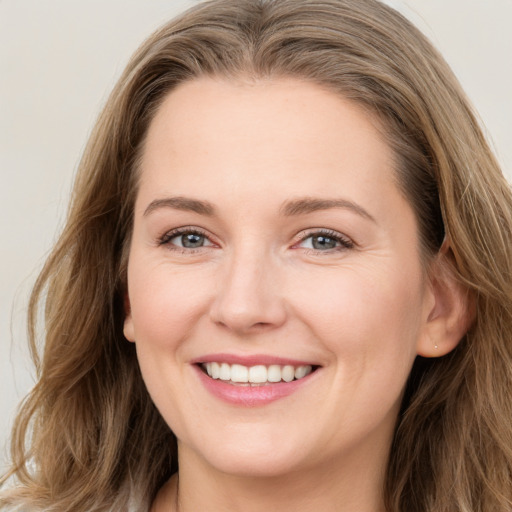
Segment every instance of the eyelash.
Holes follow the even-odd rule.
[[[352,240],[338,232],[327,229],[316,229],[314,230],[300,233],[297,238],[299,240],[294,245],[294,249],[300,244],[311,238],[322,236],[326,238],[331,239],[337,243],[340,245],[331,249],[324,250],[314,249],[306,249],[308,254],[331,254],[334,252],[340,252],[352,249],[356,246]]]
[[[169,250],[171,250],[189,254],[194,253],[204,248],[204,246],[196,248],[191,248],[181,247],[170,243],[171,240],[176,237],[187,234],[196,235],[203,237],[209,241],[213,245],[209,237],[206,232],[196,227],[188,226],[184,226],[167,232],[162,236],[158,240],[158,246],[167,246]]]
[[[183,253],[192,254],[205,248],[214,245],[207,233],[199,228],[190,226],[184,226],[167,232],[158,239],[158,246],[166,246],[171,250]],[[327,229],[315,229],[298,234],[295,242],[292,248],[297,249],[299,244],[303,243],[310,238],[321,236],[331,239],[340,245],[336,247],[324,250],[306,248],[307,254],[318,254],[325,253],[330,254],[355,248],[354,242],[347,237],[338,232]],[[210,242],[211,245],[203,246],[196,248],[187,248],[178,246],[170,243],[172,239],[185,234],[197,235],[203,237]]]

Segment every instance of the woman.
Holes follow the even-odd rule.
[[[14,427],[11,475],[18,483],[2,495],[2,505],[33,510],[113,511],[124,510],[270,510],[396,511],[511,510],[512,430],[510,422],[512,311],[512,195],[452,73],[424,37],[396,12],[373,0],[307,0],[243,1],[214,0],[195,7],[154,34],[133,57],[98,122],[81,163],[67,225],[35,287],[30,305],[32,341],[38,307],[45,293],[45,347],[38,365],[39,381],[23,407]]]

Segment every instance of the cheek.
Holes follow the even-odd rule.
[[[204,284],[208,279],[205,273],[198,272],[194,274],[188,269],[181,269],[160,263],[154,264],[149,260],[132,255],[128,269],[129,296],[131,315],[127,321],[131,324],[140,368],[147,389],[158,409],[174,432],[181,432],[187,405],[193,403],[193,397],[188,396],[188,390],[182,386],[185,379],[188,342],[197,326],[198,320],[207,310],[209,299],[207,292],[213,288]]]
[[[385,379],[390,382],[397,378],[397,384],[406,379],[416,354],[417,343],[421,334],[423,286],[420,271],[397,265],[380,268],[367,266],[332,273],[329,279],[317,280],[314,286],[307,287],[312,293],[303,293],[304,303],[303,309],[305,321],[316,336],[339,362],[339,367],[344,373],[343,378],[360,382],[372,379]]]
[[[209,302],[212,286],[208,286],[208,277],[199,271],[194,273],[187,269],[171,268],[163,263],[155,265],[140,263],[134,258],[128,272],[129,296],[135,342],[164,349],[180,344],[188,335],[193,328],[197,319],[206,309]]]
[[[302,325],[307,325],[310,339],[323,347],[323,353],[328,354],[325,377],[328,384],[321,399],[328,407],[318,412],[316,424],[323,425],[322,437],[341,444],[346,436],[360,439],[384,425],[392,429],[398,412],[404,387],[416,355],[416,343],[421,331],[422,284],[421,273],[411,266],[385,264],[346,266],[342,269],[332,269],[310,280],[304,275],[300,281],[302,286],[296,288],[296,313],[300,310]]]

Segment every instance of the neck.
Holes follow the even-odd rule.
[[[352,457],[346,453],[342,465],[338,458],[319,467],[305,468],[299,471],[286,474],[260,477],[232,475],[213,470],[196,454],[181,445],[179,461],[180,471],[161,490],[155,502],[152,512],[187,512],[199,510],[224,510],[232,512],[266,512],[271,509],[281,512],[316,512],[320,509],[324,512],[384,512],[383,489],[384,483],[386,454],[373,453],[371,457]],[[384,460],[384,464],[376,463],[379,459]]]

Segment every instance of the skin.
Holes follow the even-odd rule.
[[[420,258],[416,218],[395,182],[393,154],[381,136],[377,121],[356,105],[311,83],[284,79],[256,82],[230,82],[205,78],[183,84],[168,95],[150,126],[143,154],[128,268],[128,293],[124,335],[135,344],[142,373],[153,400],[178,439],[180,473],[160,491],[152,510],[178,510],[251,511],[343,511],[374,512],[383,510],[382,489],[391,440],[404,386],[416,355],[444,355],[459,341],[452,287],[428,280]],[[204,388],[191,361],[211,353],[274,355],[306,361],[319,366],[307,383],[289,396],[263,406],[247,407],[224,403]],[[286,214],[284,204],[304,198],[339,201],[336,206]],[[172,231],[183,226],[200,232],[201,248],[180,248],[183,238]],[[215,213],[189,210],[190,204],[160,201],[173,196],[207,202]],[[320,229],[329,230],[331,246],[325,249],[312,244]]]

